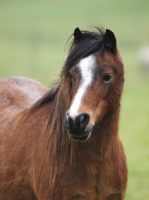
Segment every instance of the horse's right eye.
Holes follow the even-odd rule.
[[[74,80],[72,76],[70,74],[70,81],[73,82],[73,80]]]

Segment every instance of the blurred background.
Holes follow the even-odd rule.
[[[67,55],[67,48],[65,52],[65,45],[67,40],[77,26],[83,30],[93,30],[92,26],[101,26],[112,30],[116,36],[119,49],[125,65],[125,86],[122,100],[122,104],[120,126],[120,136],[125,148],[128,163],[129,175],[127,191],[125,200],[149,200],[149,0],[131,0],[127,1],[117,0],[112,0],[108,1],[104,0],[99,1],[79,0],[71,1],[73,0],[53,1],[47,0],[39,1],[27,0],[23,1],[19,0],[0,0],[0,77],[21,76],[29,77],[37,80],[49,86],[56,80]]]

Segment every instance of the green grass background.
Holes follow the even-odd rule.
[[[127,1],[121,0],[95,0],[91,1],[87,0],[67,0],[59,1],[45,0],[41,1],[25,0],[0,0],[0,77],[21,76],[29,77],[37,80],[49,86],[57,77],[67,55],[64,51],[65,45],[68,38],[77,26],[84,30],[94,30],[90,27],[100,25],[111,30],[115,33],[117,40],[119,49],[123,58],[125,65],[125,86],[122,103],[120,126],[120,136],[124,145],[128,162],[129,176],[126,196],[126,200],[149,200],[149,74],[139,66],[138,57],[139,48],[143,45],[149,42],[149,0],[131,0]]]

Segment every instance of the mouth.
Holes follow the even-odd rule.
[[[72,138],[79,141],[85,141],[89,139],[91,135],[92,129],[94,128],[89,129],[88,131],[81,133],[83,134],[78,134],[78,131],[75,135],[74,133],[74,129],[73,131],[69,130],[69,132]]]
[[[89,135],[82,137],[77,137],[71,136],[72,138],[76,140],[83,141],[87,140],[88,136]]]

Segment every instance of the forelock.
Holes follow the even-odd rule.
[[[88,56],[95,53],[96,52],[101,52],[99,53],[103,54],[104,48],[104,30],[100,28],[96,27],[96,30],[98,30],[98,32],[82,31],[81,31],[84,35],[85,37],[86,38],[77,44],[75,44],[75,40],[73,39],[70,46],[69,54],[64,64],[64,68],[63,71],[65,71],[67,73],[71,67],[75,65],[80,59]]]

